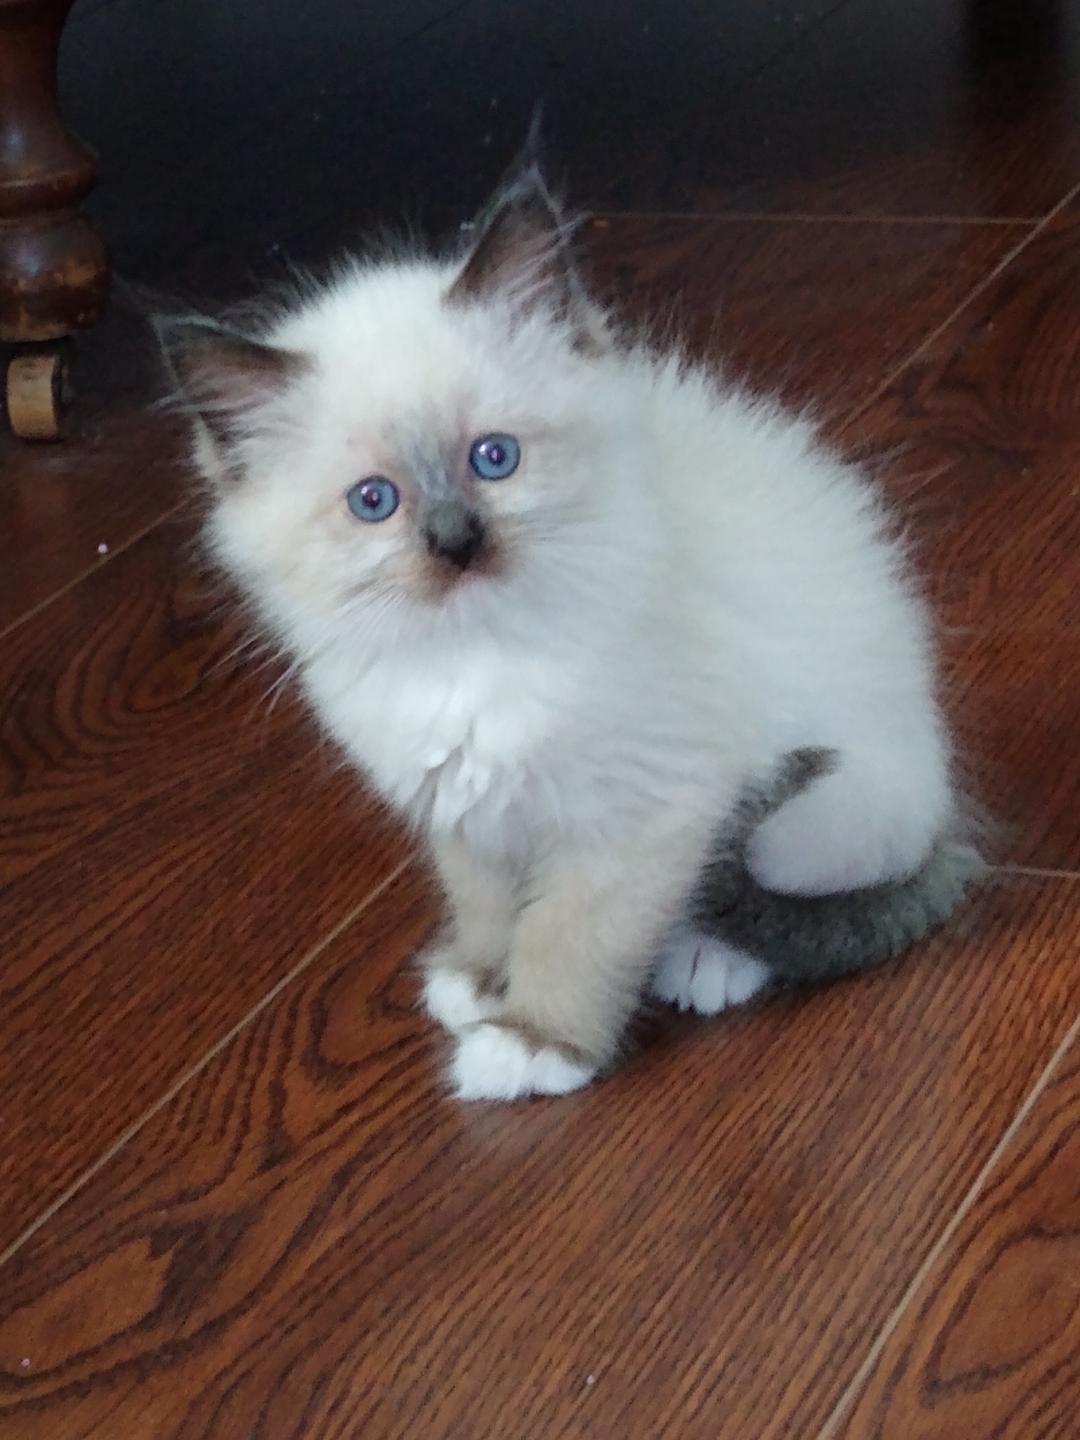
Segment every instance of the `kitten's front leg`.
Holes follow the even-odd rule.
[[[431,846],[450,912],[445,929],[417,959],[424,970],[423,1002],[428,1013],[452,1032],[486,1017],[498,1010],[498,992],[502,986],[516,909],[514,880],[510,870],[484,862],[455,835],[436,837]]]
[[[565,847],[533,876],[532,897],[519,914],[510,950],[505,1000],[489,1018],[462,1031],[453,1067],[453,1082],[459,1098],[512,1100],[533,1093],[560,1094],[582,1087],[614,1059],[624,1027],[635,1008],[660,941],[679,912],[698,872],[704,840],[695,824],[675,833],[667,820],[651,837],[636,833],[624,847]]]

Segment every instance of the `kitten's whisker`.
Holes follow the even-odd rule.
[[[208,677],[216,675],[241,658],[255,653],[264,647],[267,643],[264,637],[256,635],[245,638],[239,641],[213,663],[207,673]]]

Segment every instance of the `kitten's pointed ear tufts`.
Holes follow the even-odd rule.
[[[307,357],[298,352],[267,345],[206,318],[165,318],[155,321],[158,339],[182,401],[201,416],[216,439],[226,440],[258,410],[276,397],[309,366]]]
[[[566,227],[536,163],[530,163],[507,180],[473,227],[478,236],[452,288],[451,299],[457,301],[473,300],[504,291],[519,291],[539,299],[554,287],[562,287],[568,263]]]
[[[545,182],[539,163],[539,118],[537,114],[518,164],[473,227],[477,237],[448,294],[450,304],[465,304],[491,298],[504,299],[524,310],[543,307],[569,320],[590,343],[599,339],[602,328],[572,259],[572,228]]]
[[[544,167],[543,126],[543,100],[537,102],[532,115],[523,147],[511,169],[511,174],[523,172],[531,167],[542,175]]]

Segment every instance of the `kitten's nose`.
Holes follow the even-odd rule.
[[[424,535],[429,554],[448,561],[461,569],[467,568],[483,548],[486,537],[484,524],[476,513],[459,500],[439,501],[431,506],[425,518]]]

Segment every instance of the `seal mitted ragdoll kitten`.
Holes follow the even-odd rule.
[[[196,427],[196,463],[210,486],[210,545],[294,664],[313,712],[380,792],[427,841],[447,894],[449,925],[422,958],[426,1009],[457,1035],[451,1078],[458,1096],[504,1098],[575,1090],[611,1063],[643,991],[709,1015],[779,982],[827,978],[891,956],[951,911],[978,863],[961,838],[927,619],[872,481],[825,449],[807,423],[732,388],[682,358],[621,337],[574,270],[569,231],[533,159],[526,157],[477,224],[468,254],[358,260],[244,332],[201,319],[163,321],[161,337]]]

